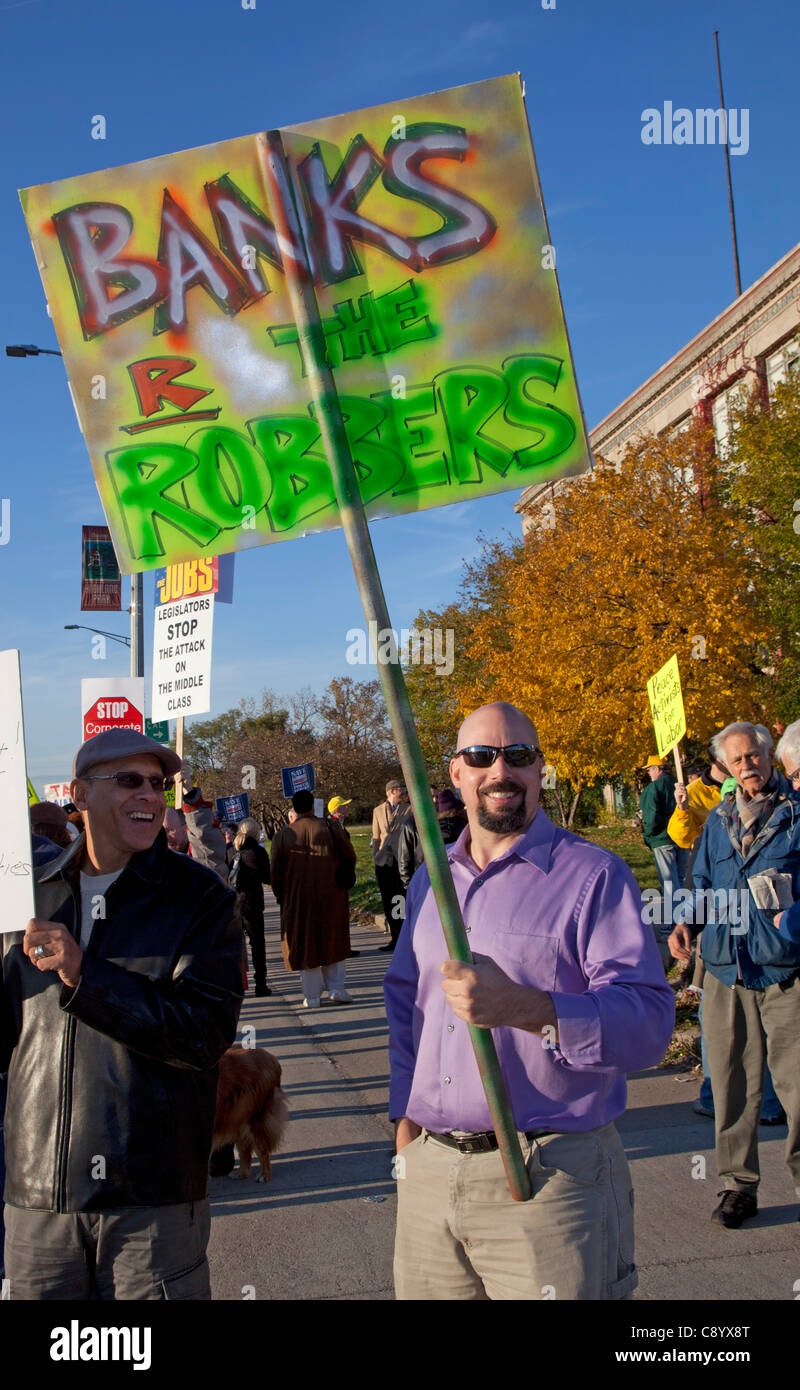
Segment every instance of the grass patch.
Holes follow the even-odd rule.
[[[374,866],[370,847],[371,833],[371,825],[355,825],[347,827],[357,856],[356,869],[356,882],[350,893],[350,903],[351,917],[363,913],[371,915],[382,912],[381,900],[374,874]]]
[[[644,843],[640,831],[631,827],[596,827],[580,832],[582,837],[616,854],[628,864],[635,876],[641,890],[650,889],[659,889],[659,881],[652,850]]]

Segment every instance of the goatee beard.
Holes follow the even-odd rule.
[[[480,827],[496,834],[505,834],[523,831],[526,823],[526,803],[525,790],[514,783],[501,782],[492,786],[492,792],[520,792],[522,799],[519,806],[493,812],[488,808],[484,793],[478,793],[477,819]]]

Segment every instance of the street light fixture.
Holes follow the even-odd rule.
[[[12,357],[18,357],[37,356],[42,354],[64,356],[60,351],[51,349],[44,349],[34,345],[7,345],[5,349],[6,355]]]
[[[69,625],[64,625],[64,630],[87,630],[119,642],[128,647],[132,646],[130,638],[84,625],[79,625],[71,624]]]

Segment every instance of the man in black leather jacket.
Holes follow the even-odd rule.
[[[3,935],[0,1072],[10,1057],[6,1122],[6,1269],[12,1299],[201,1299],[211,1297],[206,1252],[209,1229],[207,1182],[219,1058],[235,1039],[241,996],[242,931],[235,896],[213,872],[168,849],[164,830],[164,784],[180,767],[172,750],[130,730],[112,730],[87,741],[76,755],[72,795],[85,817],[86,833],[57,858],[36,869],[36,916],[24,931]]]

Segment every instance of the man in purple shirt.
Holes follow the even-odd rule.
[[[532,721],[510,704],[492,704],[473,711],[461,728],[449,775],[463,797],[469,825],[447,852],[475,963],[471,966],[449,961],[426,867],[419,868],[409,887],[405,922],[385,983],[391,1069],[390,1114],[396,1123],[398,1197],[395,1280],[397,1299],[618,1299],[630,1297],[637,1280],[633,1251],[633,1194],[627,1161],[613,1122],[626,1105],[625,1072],[659,1064],[671,1036],[675,1008],[652,931],[643,923],[641,894],[629,868],[617,857],[552,824],[538,804],[544,762]],[[532,1184],[532,1200],[519,1204],[510,1196],[467,1026],[491,1027]]]

